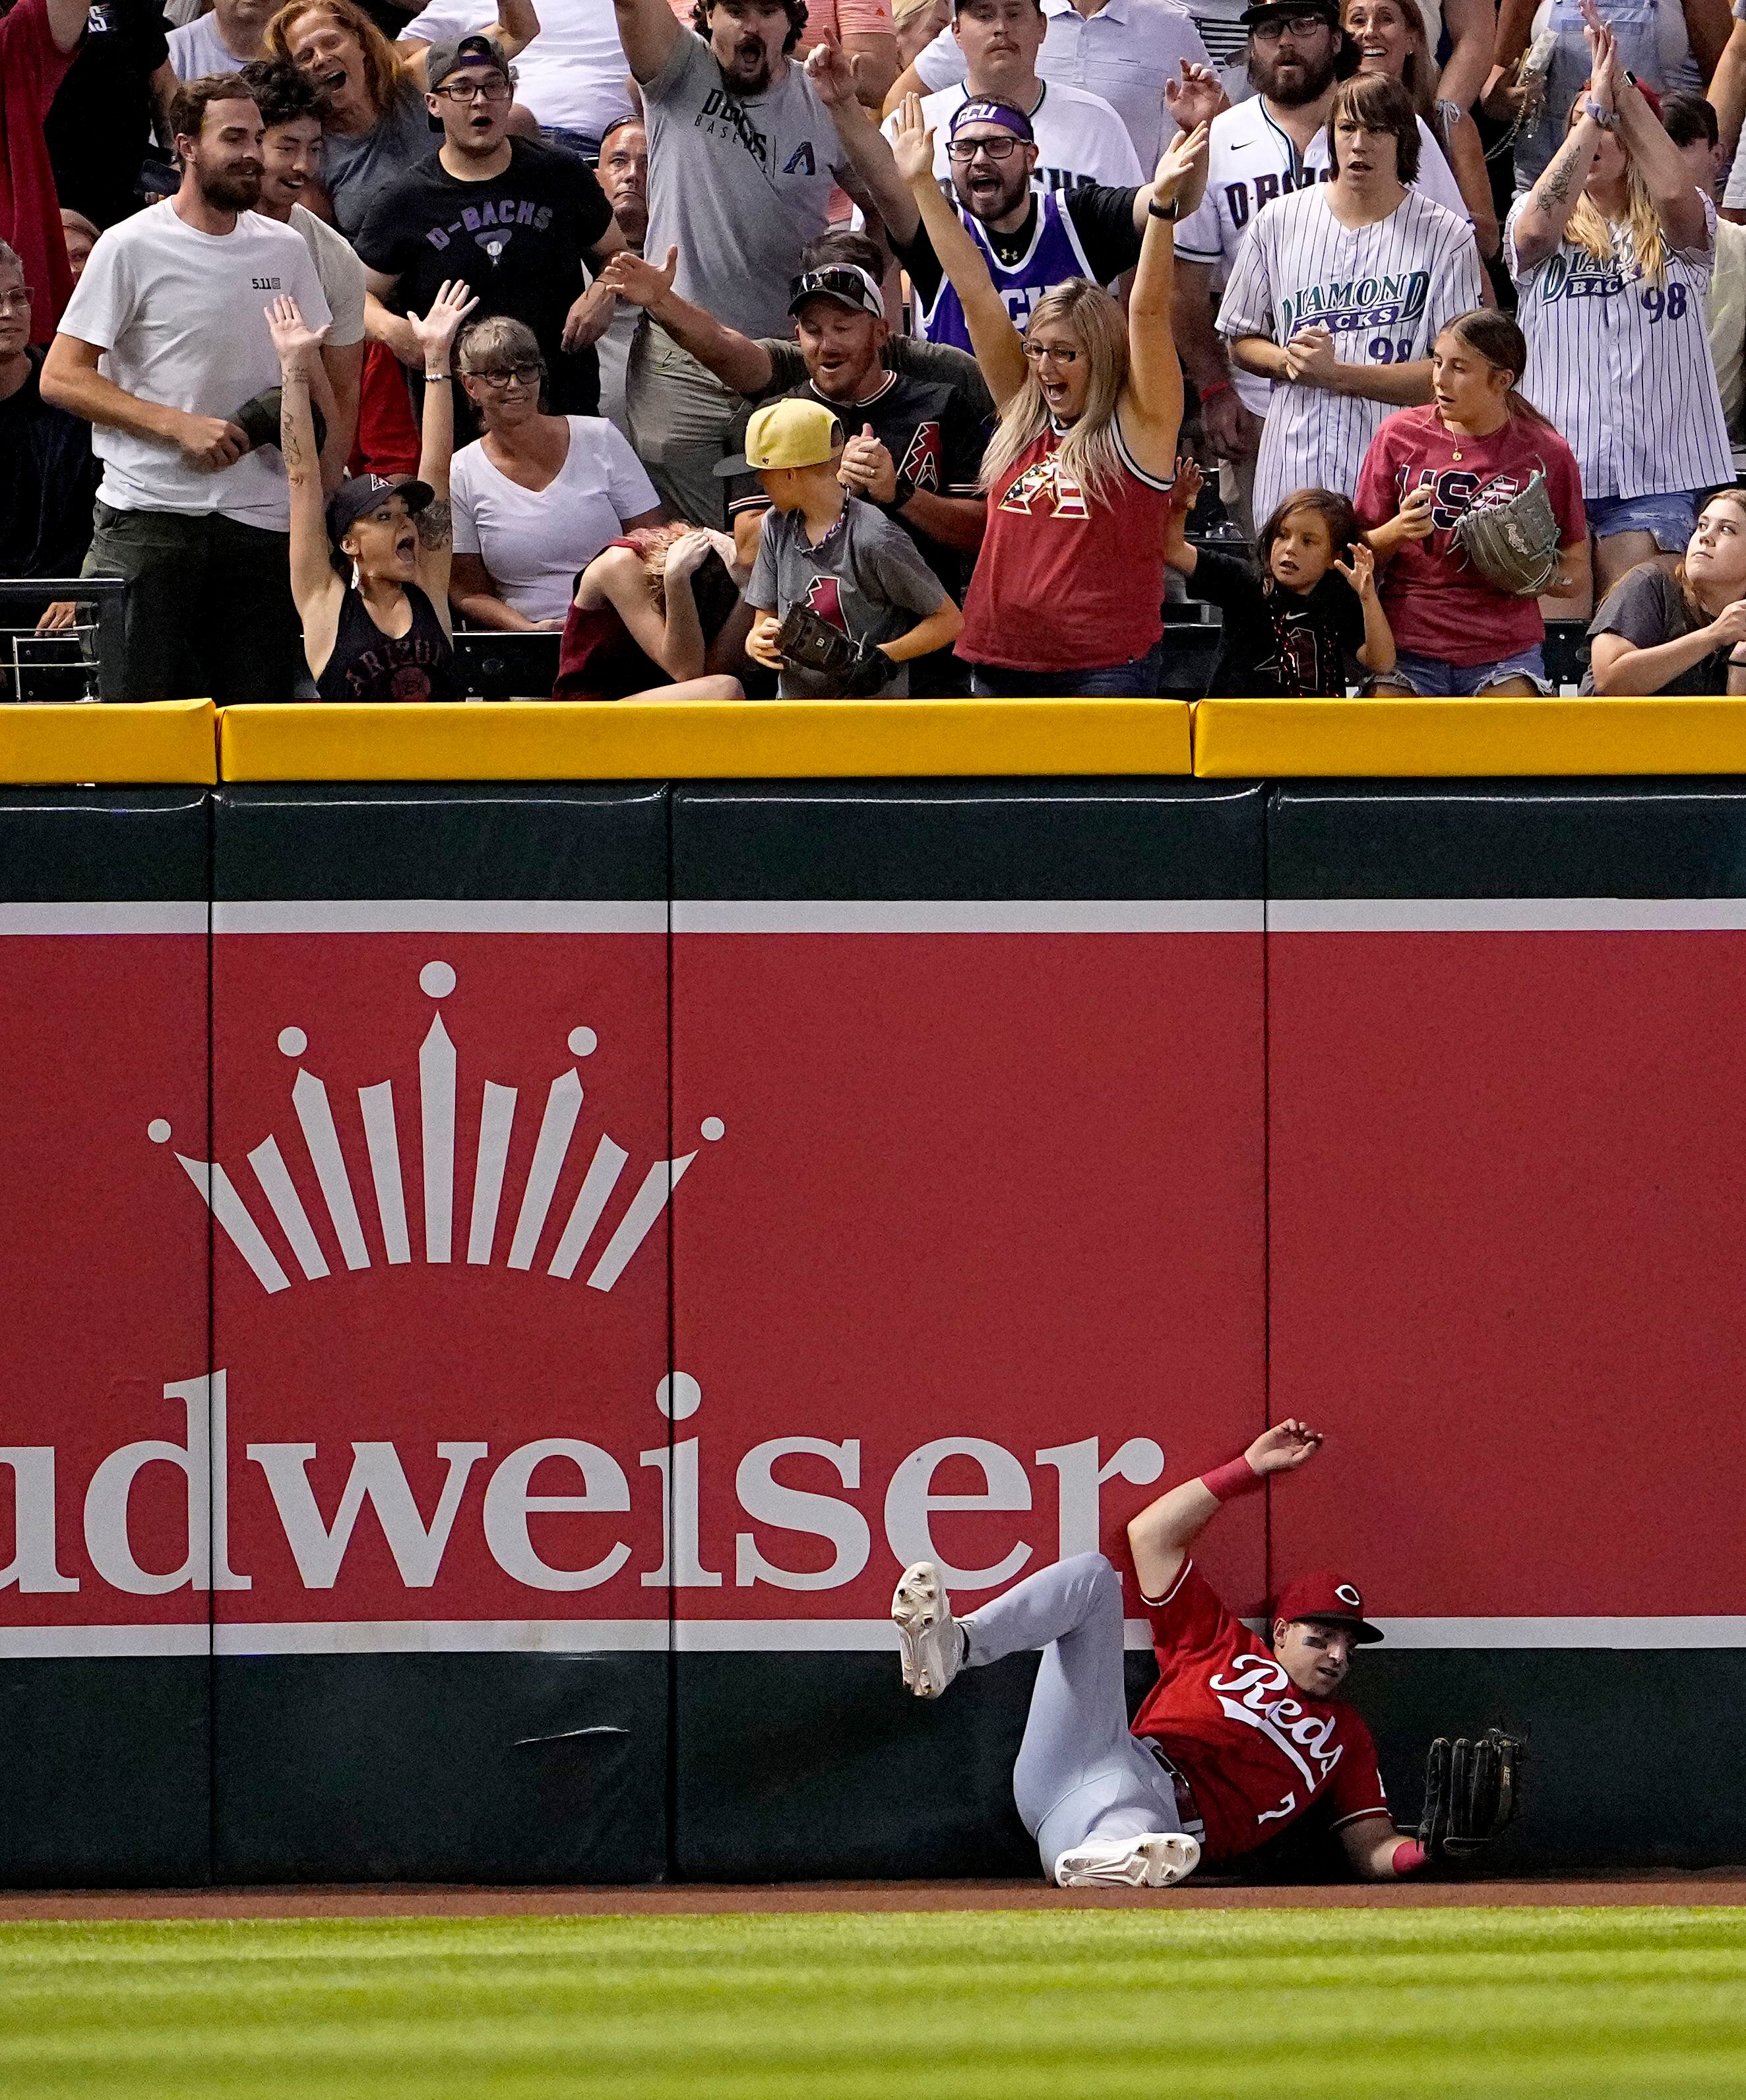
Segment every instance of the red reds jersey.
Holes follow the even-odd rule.
[[[1294,1687],[1264,1642],[1230,1613],[1188,1560],[1164,1599],[1148,1603],[1160,1677],[1132,1726],[1136,1737],[1155,1738],[1190,1785],[1205,1824],[1206,1855],[1227,1860],[1250,1851],[1319,1802],[1332,1807],[1333,1828],[1389,1812],[1372,1736],[1362,1719],[1343,1701],[1321,1700]]]

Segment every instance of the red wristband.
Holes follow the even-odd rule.
[[[1224,391],[1232,390],[1232,382],[1228,379],[1215,382],[1210,386],[1197,389],[1200,401],[1203,404]]]
[[[1427,1864],[1427,1855],[1417,1840],[1404,1840],[1393,1851],[1391,1863],[1395,1876],[1404,1876],[1418,1871]]]
[[[1200,1477],[1201,1482],[1221,1503],[1261,1488],[1263,1478],[1250,1465],[1246,1456],[1241,1455]]]

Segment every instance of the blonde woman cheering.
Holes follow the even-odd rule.
[[[972,691],[983,695],[1151,695],[1161,672],[1166,515],[1183,404],[1183,382],[1171,325],[1175,223],[1180,201],[1204,170],[1207,126],[1173,138],[1157,166],[1127,315],[1108,293],[1082,279],[1068,279],[1034,305],[1022,339],[994,285],[982,254],[933,178],[933,139],[913,95],[905,99],[891,143],[939,260],[959,297],[974,351],[1000,415],[980,477],[989,499],[987,529],[965,603],[965,629],[956,651],[972,666]]]

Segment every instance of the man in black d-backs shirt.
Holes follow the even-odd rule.
[[[611,307],[584,308],[584,258],[595,268],[624,241],[594,174],[577,157],[506,132],[514,89],[508,60],[492,38],[473,35],[431,46],[427,60],[428,100],[444,132],[440,151],[383,190],[368,210],[355,245],[368,274],[368,324],[416,373],[422,366],[406,313],[427,311],[444,280],[461,279],[480,299],[474,319],[506,314],[531,328],[549,368],[549,406],[554,413],[597,413],[600,379],[593,342],[611,316]],[[477,433],[459,388],[455,402],[457,446]]]

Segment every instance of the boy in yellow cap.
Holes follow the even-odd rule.
[[[758,613],[746,644],[748,655],[778,673],[780,697],[814,699],[867,695],[907,696],[907,663],[955,642],[963,617],[905,532],[872,505],[849,495],[837,475],[844,436],[838,420],[820,403],[787,396],[765,405],[750,418],[745,454],[722,461],[715,471],[723,478],[756,471],[773,506],[764,518],[746,602]]]

